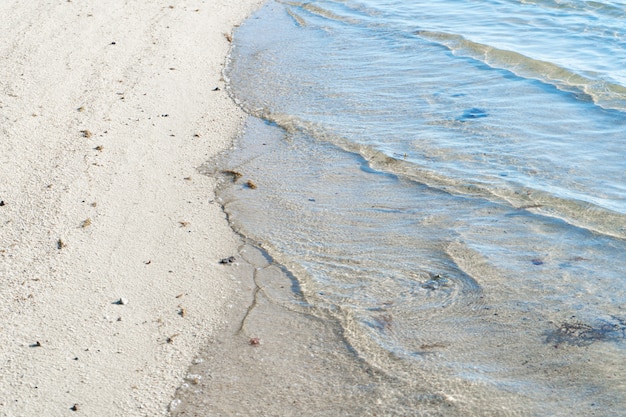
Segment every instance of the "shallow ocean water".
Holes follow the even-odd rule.
[[[241,301],[233,303],[231,326],[211,344],[192,373],[206,376],[201,384],[180,388],[181,415],[525,415],[548,416],[626,415],[625,339],[626,335],[626,140],[625,5],[619,2],[547,1],[439,1],[411,4],[397,1],[365,0],[353,1],[270,2],[237,30],[227,74],[233,98],[252,116],[235,148],[203,167],[204,173],[222,178],[218,195],[235,230],[248,241],[232,271],[242,282]],[[258,337],[262,343],[253,346],[247,342]]]

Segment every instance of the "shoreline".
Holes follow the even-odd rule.
[[[227,95],[221,73],[230,45],[225,35],[264,2],[249,0],[213,5],[198,1],[187,3],[177,0],[164,4],[143,4],[118,0],[104,4],[92,0],[35,6],[16,2],[0,5],[5,20],[0,26],[7,35],[0,43],[0,60],[6,70],[0,76],[0,152],[2,156],[0,196],[0,250],[2,285],[0,289],[0,415],[164,416],[194,357],[223,322],[223,311],[238,283],[220,260],[236,253],[241,243],[214,198],[215,180],[199,173],[196,168],[231,144],[247,116]]]

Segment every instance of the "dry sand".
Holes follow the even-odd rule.
[[[167,2],[138,0],[53,0],[41,2],[0,1],[0,271],[0,416],[164,416],[195,355],[220,323],[222,311],[235,287],[229,267],[216,262],[235,253],[240,242],[230,229],[220,206],[212,202],[214,181],[197,173],[196,167],[230,144],[245,117],[226,95],[220,73],[230,44],[225,35],[262,2],[258,0],[172,0]]]

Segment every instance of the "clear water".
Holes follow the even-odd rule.
[[[242,408],[236,395],[211,396],[217,385],[209,383],[187,402],[209,403],[230,415],[252,412],[268,415],[626,415],[626,2],[558,1],[346,1],[270,2],[237,31],[227,74],[233,96],[252,116],[237,148],[207,165],[206,172],[223,178],[220,197],[234,227],[290,274],[254,286],[267,296],[268,311],[253,313],[268,320],[254,331],[268,333],[278,322],[283,332],[261,348],[267,363],[284,357],[297,338],[320,341],[277,365],[257,369],[252,375],[278,375],[263,381],[264,392],[251,386],[242,391],[248,399],[271,391],[273,400]],[[306,399],[303,406],[293,407],[293,399]]]

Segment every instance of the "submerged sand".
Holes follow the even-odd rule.
[[[236,285],[227,266],[217,262],[235,253],[240,243],[213,197],[214,179],[198,174],[197,167],[230,144],[245,116],[226,95],[220,73],[230,44],[226,34],[260,4],[261,0],[155,2],[134,0],[41,2],[0,2],[0,8],[0,138],[0,416],[38,415],[127,416],[167,416],[169,404],[195,355],[222,321],[223,309]]]

